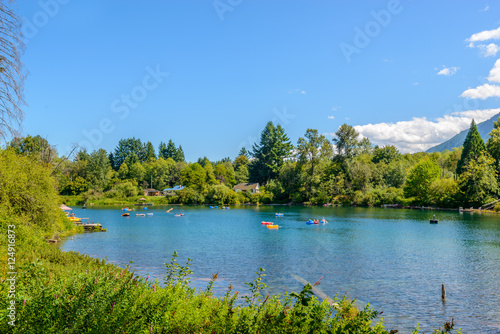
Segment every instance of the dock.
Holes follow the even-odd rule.
[[[89,218],[80,218],[80,221],[76,222],[75,223],[76,226],[80,226],[84,228],[84,230],[94,232],[106,232],[106,229],[103,228],[101,224],[92,222],[91,224],[89,220]],[[83,222],[83,220],[87,220],[87,222]]]

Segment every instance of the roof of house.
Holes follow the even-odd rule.
[[[156,192],[160,191],[152,188],[147,188],[149,189],[144,189],[144,191],[151,192]]]
[[[184,189],[184,186],[180,185],[177,185],[172,188],[168,188],[163,190],[164,191],[175,191]]]
[[[239,183],[233,187],[233,190],[244,190],[255,189],[259,187],[259,183]]]

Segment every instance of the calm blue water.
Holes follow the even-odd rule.
[[[270,286],[269,293],[300,291],[302,285],[292,274],[314,283],[323,276],[320,289],[329,296],[346,294],[350,298],[356,298],[361,305],[368,303],[376,310],[381,311],[387,328],[408,332],[418,323],[427,333],[431,327],[437,327],[454,317],[455,323],[467,333],[500,333],[500,217],[495,215],[388,209],[262,206],[233,208],[229,210],[210,209],[206,207],[174,207],[173,213],[166,213],[166,207],[156,207],[146,212],[154,212],[154,216],[136,217],[134,211],[129,218],[121,217],[121,208],[113,207],[73,210],[78,217],[88,217],[103,224],[107,233],[84,233],[66,241],[61,247],[64,251],[75,251],[101,258],[122,266],[134,261],[132,268],[141,275],[162,279],[165,273],[164,263],[169,262],[174,251],[179,253],[181,264],[189,257],[193,260],[193,284],[202,289],[213,273],[219,272],[218,293],[222,294],[232,281],[237,291],[244,293],[247,289],[244,283],[252,281],[259,267],[266,269],[265,283]],[[326,225],[305,225],[306,219],[324,217],[329,221]],[[269,230],[259,223],[264,220],[280,225],[280,230]],[[447,290],[447,301],[441,302],[441,286],[444,282]],[[428,222],[435,213],[440,224],[432,225]],[[285,212],[285,218],[274,218],[274,212]],[[174,217],[177,212],[185,212],[185,217]]]

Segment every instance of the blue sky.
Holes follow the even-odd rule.
[[[396,145],[403,153],[420,151],[441,142],[468,127],[472,116],[480,123],[496,114],[500,95],[500,62],[496,64],[500,49],[500,7],[498,2],[468,1],[265,1],[259,0],[155,1],[42,0],[38,1],[18,1],[19,13],[24,19],[24,30],[27,47],[23,59],[29,74],[25,84],[26,107],[22,135],[41,135],[55,145],[61,155],[69,153],[73,144],[79,144],[91,150],[101,148],[113,150],[121,138],[135,137],[158,145],[171,139],[182,146],[189,161],[205,155],[214,160],[227,156],[234,158],[241,147],[251,148],[267,122],[271,120],[282,125],[294,144],[311,127],[330,137],[343,122],[352,125],[363,135],[380,145]]]

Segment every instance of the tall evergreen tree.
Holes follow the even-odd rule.
[[[164,142],[160,142],[158,150],[158,157],[161,157],[165,159],[165,160],[168,159],[167,154],[167,147],[165,143]]]
[[[148,141],[144,148],[145,154],[145,161],[150,161],[148,160],[152,159],[156,160],[156,154],[153,146],[151,142]]]
[[[183,150],[181,145],[179,145],[179,146],[176,153],[174,160],[177,162],[184,162],[185,160],[185,158]]]
[[[488,152],[495,161],[495,165],[498,173],[499,171],[500,173],[500,116],[495,123],[494,121],[494,127],[490,133],[489,134],[489,138],[486,143],[486,148]]]
[[[255,143],[253,146],[252,155],[255,159],[250,166],[251,180],[265,184],[270,180],[277,178],[279,172],[284,163],[285,158],[289,157],[293,148],[293,146],[281,125],[275,126],[272,121],[267,123],[266,127],[262,131],[259,144]]]
[[[170,139],[167,145],[164,158],[167,159],[167,158],[171,158],[174,160],[176,160],[177,154],[177,149],[173,141]]]
[[[250,154],[249,155],[250,151],[249,153],[248,150],[244,147],[242,147],[239,152],[238,156],[244,156],[248,158]]]
[[[140,139],[132,138],[126,139],[121,139],[118,144],[119,145],[115,148],[114,155],[115,169],[118,169],[128,156],[134,154],[138,157],[140,161],[144,161],[144,147]]]
[[[486,151],[485,144],[478,131],[474,120],[472,120],[469,131],[464,142],[461,157],[457,164],[456,174],[460,175],[464,171],[464,167],[468,161],[473,160],[477,161],[482,154]]]

